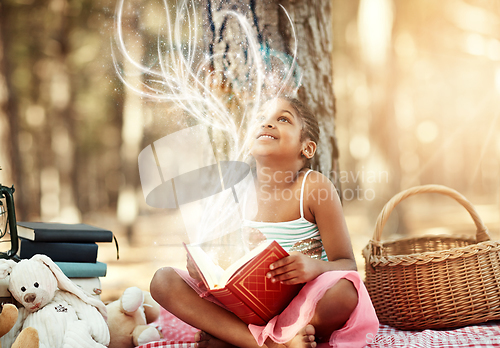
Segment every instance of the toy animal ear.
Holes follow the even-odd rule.
[[[1,259],[0,262],[0,279],[4,279],[5,278],[10,274],[12,270],[17,264],[15,261],[8,259]]]
[[[67,277],[61,270],[49,257],[45,255],[37,254],[32,257],[31,260],[35,260],[41,262],[47,266],[51,271],[54,275],[57,281],[58,287],[61,290],[69,292],[75,295],[85,302],[97,308],[106,320],[107,316],[106,308],[103,302],[88,295],[80,288]]]

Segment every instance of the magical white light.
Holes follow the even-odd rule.
[[[244,67],[249,80],[242,85],[241,81],[232,81],[231,73],[227,69],[218,71],[210,64],[215,60],[223,59],[222,55],[209,55],[199,43],[202,38],[199,31],[203,29],[196,12],[196,7],[193,0],[178,0],[175,15],[170,14],[168,0],[163,0],[165,26],[158,34],[157,47],[157,65],[148,66],[134,59],[127,48],[123,20],[125,0],[120,0],[117,5],[116,12],[115,44],[112,48],[112,56],[118,76],[127,87],[143,97],[160,102],[172,102],[193,117],[200,123],[224,132],[230,143],[228,147],[230,159],[242,159],[246,153],[246,126],[251,116],[256,114],[264,99],[270,98],[269,91],[273,89],[276,97],[285,93],[295,94],[301,81],[296,62],[297,44],[293,24],[286,10],[282,8],[290,22],[294,44],[291,62],[284,59],[269,47],[262,47],[257,39],[258,35],[250,22],[244,14],[233,11],[219,11],[213,20],[220,24],[225,20],[235,20],[240,28],[241,37],[233,42],[244,42],[247,49],[247,60]],[[219,96],[217,92],[224,77],[225,84],[231,85],[235,89],[239,88],[245,92],[248,108],[243,110],[239,118],[234,116],[227,106],[227,96]],[[145,77],[142,84],[131,83],[121,68],[122,60],[130,64]],[[273,54],[272,70],[269,69],[269,53]]]
[[[294,95],[300,85],[300,74],[296,60],[297,43],[294,26],[286,10],[281,6],[289,21],[294,45],[291,56],[275,51],[270,47],[263,47],[252,24],[243,13],[232,11],[220,11],[215,13],[212,19],[216,25],[231,21],[239,30],[233,30],[231,42],[240,44],[245,53],[245,59],[234,53],[232,64],[239,64],[237,71],[220,64],[226,58],[221,54],[205,52],[202,42],[203,36],[199,33],[205,29],[199,20],[194,0],[179,0],[174,8],[167,0],[162,0],[164,11],[162,15],[165,25],[159,29],[156,43],[144,43],[157,46],[155,63],[147,64],[134,58],[127,46],[133,44],[128,41],[132,29],[128,27],[125,34],[124,25],[125,0],[119,0],[116,9],[115,30],[116,34],[112,54],[118,76],[125,85],[142,97],[158,102],[169,102],[174,104],[206,128],[222,131],[227,142],[225,147],[229,161],[241,161],[246,158],[252,136],[247,136],[248,125],[265,100],[285,94]],[[238,170],[226,169],[224,180],[232,183],[229,187],[224,187],[216,193],[194,201],[186,200],[186,204],[179,204],[191,242],[201,242],[225,229],[231,232],[242,219],[243,196],[248,196],[248,187],[254,185],[250,174],[236,181],[232,172]],[[167,174],[159,175],[155,161],[161,166],[166,157],[159,158],[167,149],[157,147],[159,140],[155,143],[156,155],[151,146],[144,149],[139,159],[146,169],[141,171],[141,180],[145,197],[162,184],[165,188],[170,180],[180,185],[182,178]],[[228,95],[221,89],[230,85],[232,92],[242,101],[240,115],[234,115],[228,104]],[[167,202],[167,196],[156,195],[153,202],[158,206],[169,207],[172,202]],[[195,136],[181,142],[183,147],[193,149],[200,144]],[[135,69],[134,76],[128,76],[121,67],[125,64]],[[207,165],[199,162],[199,175],[204,175]],[[175,192],[179,200],[179,186],[171,187],[168,192]],[[220,172],[224,176],[221,159],[217,159]],[[162,138],[166,141],[172,138],[172,134]]]

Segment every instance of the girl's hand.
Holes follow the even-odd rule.
[[[313,259],[299,252],[292,252],[289,256],[279,260],[270,265],[270,271],[265,275],[273,282],[280,281],[281,283],[289,285],[307,282],[315,278],[322,273],[321,266],[322,261]]]
[[[200,282],[202,279],[197,270],[196,269],[196,268],[193,261],[189,255],[187,255],[187,264],[186,266],[190,276],[196,280]]]

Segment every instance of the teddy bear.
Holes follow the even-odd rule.
[[[108,323],[110,334],[110,339],[109,348],[131,348],[151,342],[160,340],[162,337],[161,333],[155,326],[146,325],[155,321],[160,316],[160,307],[158,303],[153,300],[149,292],[143,291],[137,287],[129,287],[123,293],[119,299],[111,303],[107,304]]]
[[[10,347],[13,341],[24,328],[31,327],[37,330],[39,337],[39,348],[60,348],[64,347],[81,348],[105,348],[109,342],[109,332],[106,322],[106,307],[103,302],[90,296],[72,282],[48,256],[38,254],[29,259],[24,259],[17,263],[12,260],[0,260],[0,279],[9,276],[9,290],[12,295],[20,304],[18,320],[10,332],[3,337],[6,347]]]
[[[2,337],[12,329],[16,322],[18,317],[18,310],[16,306],[10,303],[7,303],[2,306],[2,310],[0,314],[0,337]],[[33,327],[28,327],[19,334],[11,348],[38,348],[39,344],[38,339],[38,332]],[[0,348],[2,347],[0,342]]]

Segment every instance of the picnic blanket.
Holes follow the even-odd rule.
[[[386,325],[381,324],[378,333],[374,336],[367,337],[367,344],[365,348],[399,347],[422,348],[452,348],[459,347],[468,348],[479,347],[483,348],[500,347],[500,321],[494,321],[455,329],[443,330],[401,331]],[[183,322],[162,308],[160,317],[153,325],[160,326],[164,337],[161,341],[153,342],[137,347],[140,348],[194,348],[194,335],[198,330]]]

